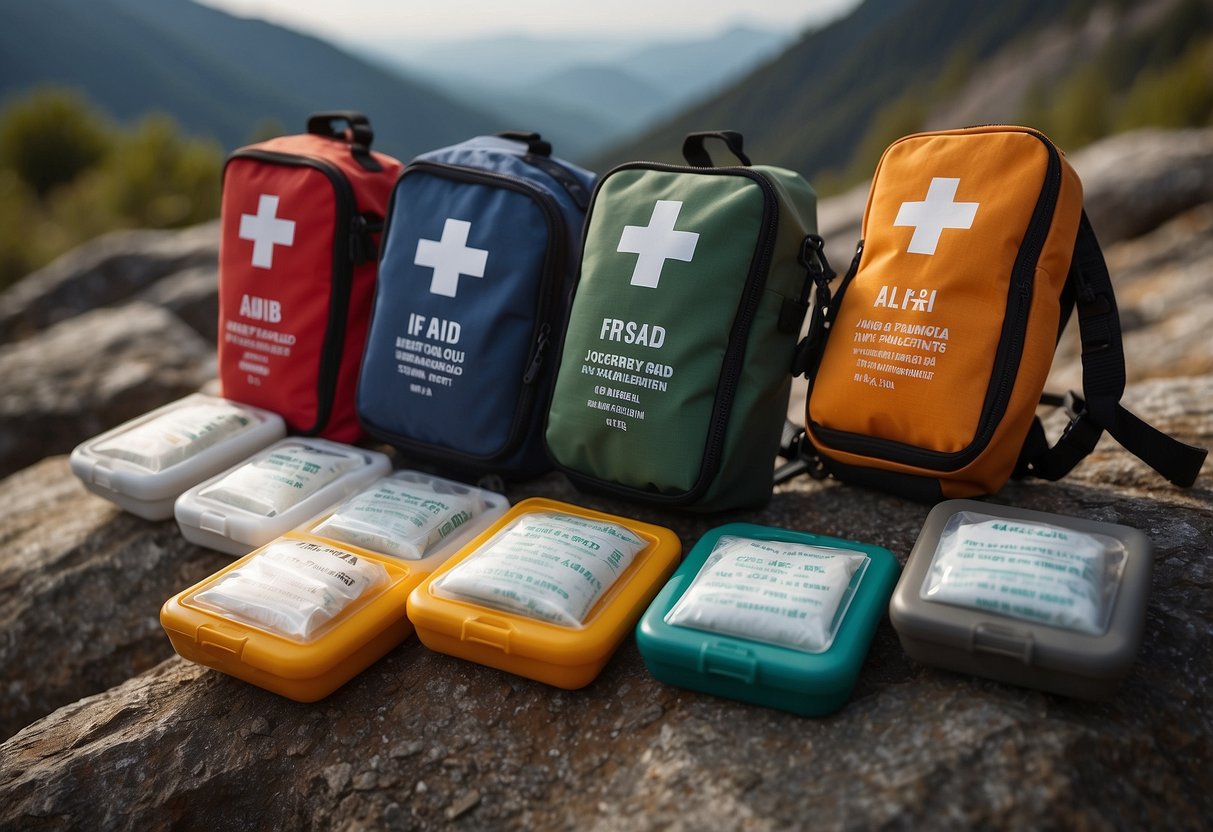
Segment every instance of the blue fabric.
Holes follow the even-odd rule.
[[[577,266],[584,213],[556,178],[523,160],[525,145],[492,137],[484,137],[423,155],[409,165],[397,183],[387,222],[376,297],[357,395],[358,414],[368,432],[403,449],[406,454],[472,474],[532,475],[548,468],[541,432],[569,289]],[[446,171],[414,165],[420,160],[529,181],[538,190],[521,192],[500,181],[462,182]],[[540,373],[528,384],[522,382],[535,352],[538,330],[546,322],[551,332]],[[589,193],[595,183],[593,174],[561,162]],[[564,259],[550,264],[549,284],[544,288],[545,263],[550,247],[564,248]],[[553,207],[557,219],[554,229],[545,218],[543,202]]]

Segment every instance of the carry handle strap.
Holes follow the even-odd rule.
[[[558,183],[582,213],[588,210],[591,197],[590,191],[559,161],[551,157],[552,147],[550,142],[542,139],[538,132],[510,131],[503,131],[496,134],[496,137],[527,144],[527,153],[521,157],[523,161],[543,171]]]
[[[1123,407],[1119,401],[1125,387],[1125,362],[1119,317],[1108,269],[1098,242],[1084,210],[1081,217],[1069,279],[1077,281],[1075,296],[1082,347],[1081,357],[1084,398],[1072,391],[1063,402],[1071,418],[1059,441],[1049,449],[1038,419],[1031,428],[1017,469],[1051,481],[1061,478],[1091,452],[1105,430],[1129,451],[1177,486],[1189,487],[1195,482],[1208,450],[1184,443],[1159,431]]]
[[[682,149],[682,154],[689,165],[696,167],[714,168],[714,164],[704,145],[706,138],[713,138],[720,139],[728,149],[744,166],[748,167],[752,165],[750,158],[743,152],[743,135],[736,131],[725,130],[688,133],[685,138]]]
[[[383,170],[382,165],[370,154],[370,147],[374,138],[374,133],[367,116],[357,111],[327,111],[310,114],[307,120],[307,133],[345,141],[351,146],[351,154],[360,166],[367,170],[379,172]],[[345,123],[345,127],[337,129],[339,123]]]
[[[543,140],[540,134],[536,132],[518,131],[501,131],[496,134],[497,137],[520,142],[527,145],[529,154],[545,157],[551,157],[552,147],[549,141]]]

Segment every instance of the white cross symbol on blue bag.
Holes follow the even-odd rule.
[[[433,269],[430,293],[455,298],[460,274],[483,279],[487,263],[488,251],[469,247],[467,243],[472,224],[468,221],[446,218],[440,241],[419,239],[413,264]]]
[[[252,266],[256,268],[268,269],[272,268],[274,245],[293,246],[296,222],[276,217],[280,198],[276,195],[261,194],[259,198],[257,214],[241,214],[238,236],[240,239],[249,240],[254,243],[252,253]]]
[[[947,178],[935,177],[931,181],[924,201],[902,203],[893,226],[911,226],[915,228],[907,249],[908,253],[931,255],[935,252],[944,229],[968,230],[972,227],[980,203],[972,202],[954,202],[960,178]]]
[[[630,284],[656,289],[666,260],[673,259],[688,262],[692,260],[699,236],[697,232],[675,231],[674,226],[683,203],[679,201],[658,200],[655,204],[648,226],[625,226],[617,248],[617,252],[638,254]]]

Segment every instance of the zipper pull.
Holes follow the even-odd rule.
[[[531,384],[537,376],[542,365],[545,352],[550,342],[551,326],[547,323],[543,323],[540,328],[532,357],[522,379],[522,384]]]

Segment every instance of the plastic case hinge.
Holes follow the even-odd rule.
[[[1031,632],[994,624],[982,623],[974,627],[971,634],[971,652],[980,652],[1017,659],[1027,665],[1031,665],[1034,642]]]
[[[239,659],[247,641],[247,635],[232,635],[224,633],[208,625],[201,625],[197,632],[196,641],[201,648],[211,652],[224,653],[230,653]]]
[[[502,650],[506,654],[510,653],[512,629],[508,623],[503,622],[499,619],[478,617],[467,619],[463,622],[460,641],[480,643]]]
[[[712,674],[737,679],[749,684],[753,684],[757,676],[758,663],[751,650],[726,644],[708,642],[703,645],[700,652],[699,671],[706,674]]]
[[[212,512],[203,512],[199,519],[198,525],[201,530],[215,533],[221,535],[226,535],[226,518],[222,515]]]
[[[91,473],[92,482],[100,487],[113,490],[110,476],[111,472],[109,468],[99,464],[94,463]]]

